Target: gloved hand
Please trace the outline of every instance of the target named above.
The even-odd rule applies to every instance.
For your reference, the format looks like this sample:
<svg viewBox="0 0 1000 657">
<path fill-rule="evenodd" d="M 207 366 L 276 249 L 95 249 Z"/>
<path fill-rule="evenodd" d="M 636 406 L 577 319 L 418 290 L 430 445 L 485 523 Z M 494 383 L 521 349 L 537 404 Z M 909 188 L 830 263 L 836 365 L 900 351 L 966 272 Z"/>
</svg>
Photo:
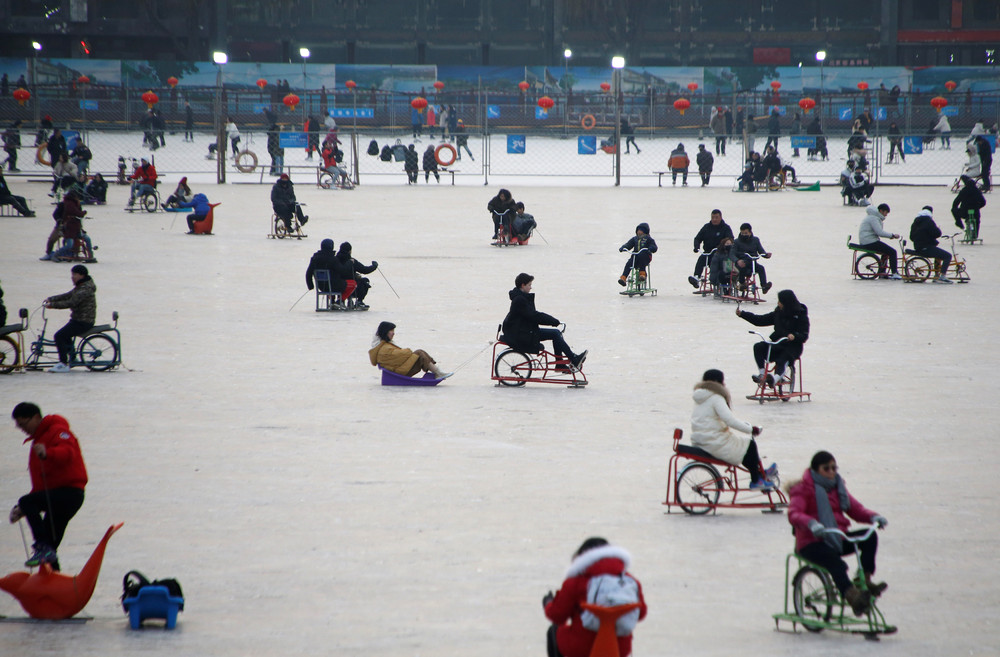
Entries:
<svg viewBox="0 0 1000 657">
<path fill-rule="evenodd" d="M 547 607 L 547 606 L 555 597 L 551 589 L 542 599 L 543 608 Z"/>
<path fill-rule="evenodd" d="M 822 537 L 822 535 L 826 533 L 826 527 L 822 523 L 817 520 L 812 520 L 809 524 L 809 528 L 813 535 L 818 538 Z"/>
<path fill-rule="evenodd" d="M 694 253 L 698 253 L 699 251 L 699 249 L 698 248 L 694 248 L 693 251 Z"/>
<path fill-rule="evenodd" d="M 377 269 L 378 266 L 378 262 L 373 260 L 371 266 Z"/>
<path fill-rule="evenodd" d="M 11 510 L 9 516 L 9 520 L 11 524 L 15 523 L 23 517 L 24 517 L 18 505 L 15 505 Z"/>
<path fill-rule="evenodd" d="M 875 524 L 876 524 L 879 529 L 883 529 L 887 527 L 888 523 L 887 519 L 883 516 L 879 515 L 874 515 L 871 520 Z"/>
<path fill-rule="evenodd" d="M 752 427 L 751 436 L 756 437 L 760 435 L 762 431 L 761 427 L 754 426 Z"/>
<path fill-rule="evenodd" d="M 620 246 L 619 252 L 624 252 L 628 249 L 626 247 L 622 246 L 621 248 Z"/>
</svg>

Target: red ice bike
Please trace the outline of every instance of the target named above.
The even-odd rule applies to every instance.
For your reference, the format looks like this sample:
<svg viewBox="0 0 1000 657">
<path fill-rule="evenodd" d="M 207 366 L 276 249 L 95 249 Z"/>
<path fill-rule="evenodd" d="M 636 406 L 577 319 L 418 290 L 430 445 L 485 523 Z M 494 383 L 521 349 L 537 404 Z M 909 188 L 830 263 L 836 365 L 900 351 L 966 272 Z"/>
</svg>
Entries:
<svg viewBox="0 0 1000 657">
<path fill-rule="evenodd" d="M 514 349 L 501 340 L 502 325 L 499 325 L 493 349 L 493 364 L 491 380 L 497 381 L 499 386 L 518 387 L 523 386 L 527 383 L 543 383 L 564 385 L 574 388 L 585 387 L 588 383 L 586 376 L 582 370 L 572 365 L 569 359 L 560 357 L 544 348 L 536 354 Z M 560 324 L 560 332 L 565 332 L 566 324 Z"/>
</svg>

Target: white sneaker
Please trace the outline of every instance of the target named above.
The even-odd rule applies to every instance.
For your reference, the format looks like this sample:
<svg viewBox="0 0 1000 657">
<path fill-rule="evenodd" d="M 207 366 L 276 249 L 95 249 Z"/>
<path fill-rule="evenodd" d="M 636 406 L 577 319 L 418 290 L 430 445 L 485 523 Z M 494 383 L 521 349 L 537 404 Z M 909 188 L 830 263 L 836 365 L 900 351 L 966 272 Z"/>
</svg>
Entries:
<svg viewBox="0 0 1000 657">
<path fill-rule="evenodd" d="M 69 372 L 71 369 L 69 365 L 65 363 L 60 362 L 48 370 L 49 373 L 62 373 Z"/>
<path fill-rule="evenodd" d="M 932 279 L 931 283 L 948 284 L 953 284 L 953 281 L 942 276 L 939 276 Z"/>
<path fill-rule="evenodd" d="M 891 280 L 900 280 L 903 278 L 898 274 L 891 274 L 887 277 Z"/>
<path fill-rule="evenodd" d="M 792 381 L 790 374 L 786 372 L 782 374 L 777 376 L 775 382 L 775 386 L 784 385 L 789 385 Z"/>
</svg>

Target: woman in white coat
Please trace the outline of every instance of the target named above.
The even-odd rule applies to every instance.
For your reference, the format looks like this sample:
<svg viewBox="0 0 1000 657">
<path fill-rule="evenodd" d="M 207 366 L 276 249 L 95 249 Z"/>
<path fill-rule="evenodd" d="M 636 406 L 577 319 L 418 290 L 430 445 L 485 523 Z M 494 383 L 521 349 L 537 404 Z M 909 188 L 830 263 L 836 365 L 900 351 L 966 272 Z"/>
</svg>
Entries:
<svg viewBox="0 0 1000 657">
<path fill-rule="evenodd" d="M 934 131 L 939 132 L 941 141 L 942 148 L 950 149 L 950 140 L 951 128 L 947 115 L 942 114 L 939 120 L 935 126 Z"/>
<path fill-rule="evenodd" d="M 756 443 L 753 437 L 760 434 L 761 429 L 735 418 L 731 410 L 731 396 L 724 384 L 724 375 L 720 370 L 710 369 L 704 373 L 702 381 L 695 385 L 693 395 L 695 405 L 691 418 L 692 431 L 691 436 L 692 444 L 720 460 L 734 465 L 741 464 L 751 473 L 750 489 L 771 489 L 775 485 L 769 480 L 777 475 L 777 467 L 774 463 L 765 471 L 761 463 Z M 734 429 L 751 437 L 736 434 Z"/>
</svg>

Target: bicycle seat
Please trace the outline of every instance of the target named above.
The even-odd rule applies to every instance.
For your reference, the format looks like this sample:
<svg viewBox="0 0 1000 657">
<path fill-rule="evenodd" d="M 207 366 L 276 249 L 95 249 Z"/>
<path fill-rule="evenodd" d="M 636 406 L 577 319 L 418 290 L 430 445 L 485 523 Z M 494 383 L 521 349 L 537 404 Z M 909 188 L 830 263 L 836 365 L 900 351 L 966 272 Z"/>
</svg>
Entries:
<svg viewBox="0 0 1000 657">
<path fill-rule="evenodd" d="M 677 453 L 699 460 L 707 461 L 725 466 L 730 464 L 721 461 L 706 451 L 697 447 L 680 444 L 678 444 L 676 450 Z"/>
<path fill-rule="evenodd" d="M 912 249 L 905 249 L 904 253 L 907 255 L 921 255 L 918 252 Z"/>
<path fill-rule="evenodd" d="M 0 336 L 6 335 L 11 333 L 18 332 L 22 331 L 24 328 L 22 324 L 18 323 L 19 324 L 13 324 L 0 327 Z"/>
<path fill-rule="evenodd" d="M 101 333 L 112 330 L 113 327 L 109 324 L 102 325 L 96 325 L 87 331 L 80 336 L 83 337 L 95 334 Z"/>
</svg>

